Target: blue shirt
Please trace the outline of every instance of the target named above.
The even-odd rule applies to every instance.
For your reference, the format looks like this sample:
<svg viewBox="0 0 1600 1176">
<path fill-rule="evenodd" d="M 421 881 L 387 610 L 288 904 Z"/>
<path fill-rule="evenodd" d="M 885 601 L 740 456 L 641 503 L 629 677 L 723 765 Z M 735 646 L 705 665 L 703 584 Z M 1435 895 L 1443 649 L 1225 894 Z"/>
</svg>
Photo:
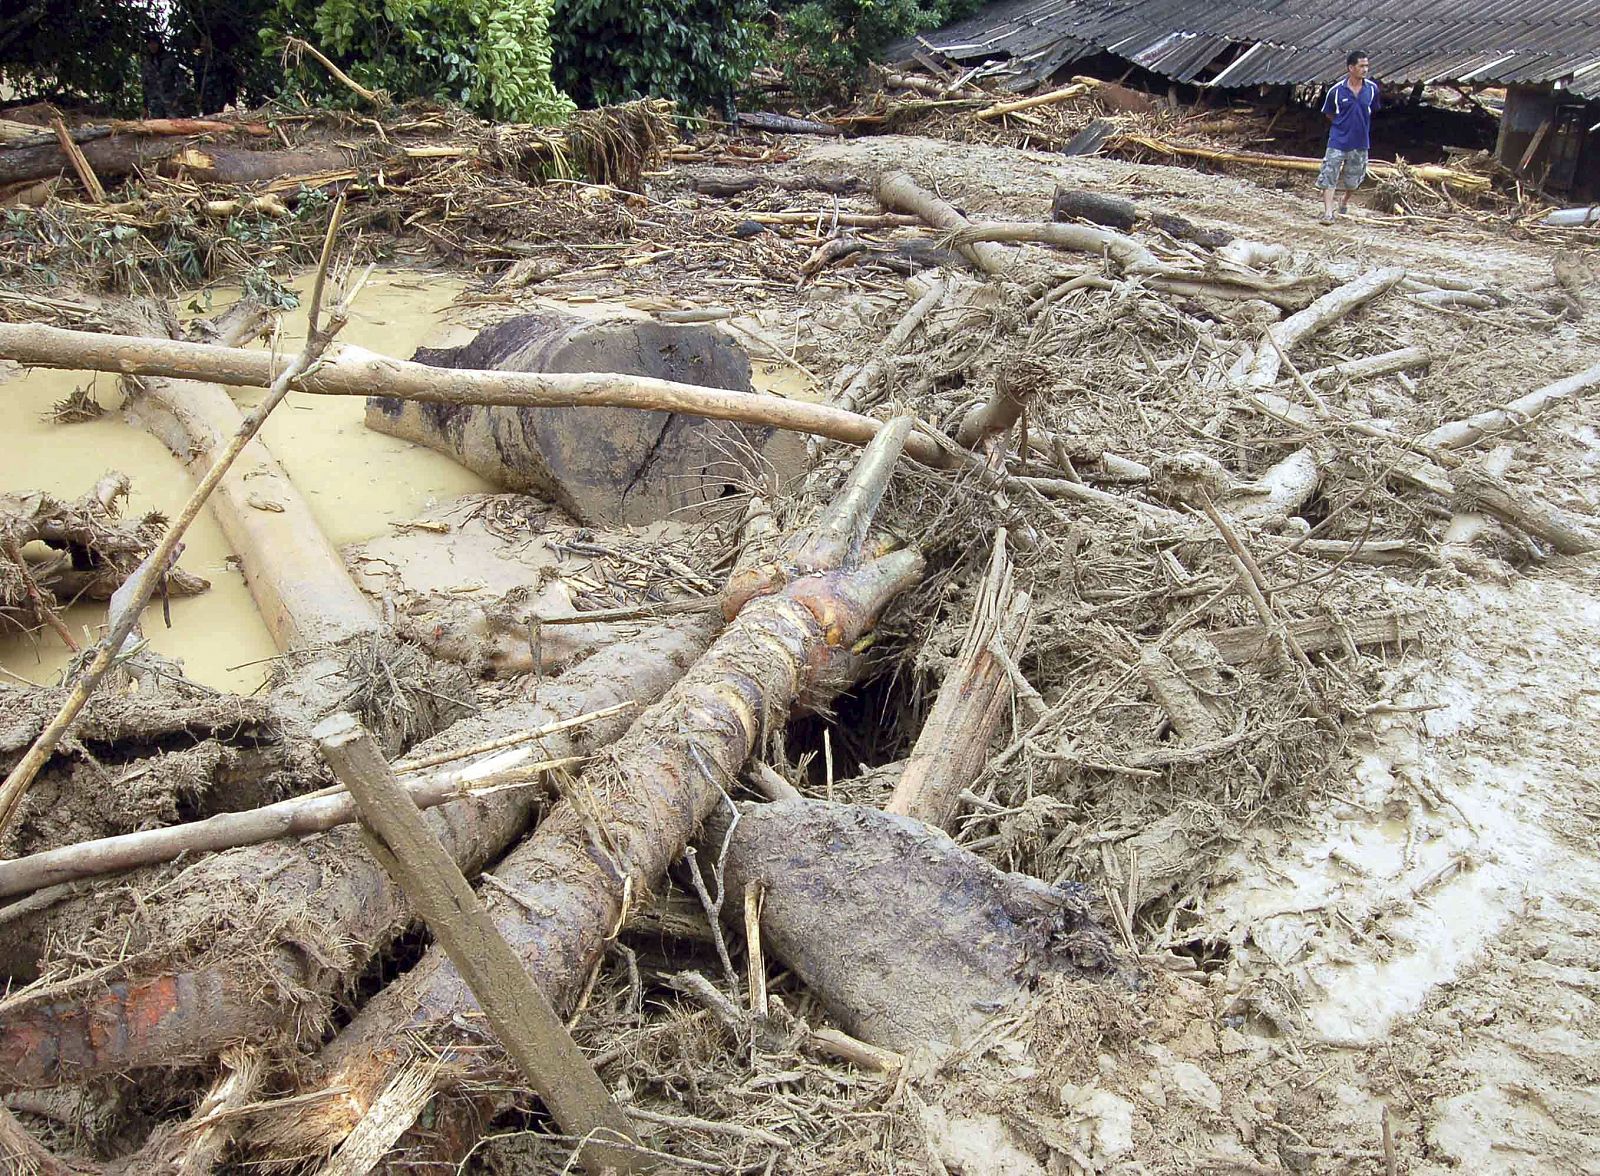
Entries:
<svg viewBox="0 0 1600 1176">
<path fill-rule="evenodd" d="M 1369 79 L 1364 80 L 1359 94 L 1352 91 L 1346 78 L 1329 90 L 1322 107 L 1322 113 L 1334 116 L 1328 142 L 1329 150 L 1368 150 L 1370 146 L 1371 113 L 1380 107 L 1378 84 Z"/>
</svg>

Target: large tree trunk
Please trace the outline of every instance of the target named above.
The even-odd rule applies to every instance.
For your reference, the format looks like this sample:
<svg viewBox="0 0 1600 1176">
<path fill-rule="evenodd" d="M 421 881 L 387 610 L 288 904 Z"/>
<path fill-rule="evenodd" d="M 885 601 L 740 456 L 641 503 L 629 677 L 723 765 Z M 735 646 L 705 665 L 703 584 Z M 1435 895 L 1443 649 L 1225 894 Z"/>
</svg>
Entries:
<svg viewBox="0 0 1600 1176">
<path fill-rule="evenodd" d="M 357 830 L 349 825 L 318 839 L 279 841 L 216 854 L 186 871 L 180 883 L 143 902 L 132 929 L 119 922 L 105 931 L 109 955 L 123 942 L 134 948 L 136 963 L 19 994 L 0 1004 L 0 1087 L 51 1085 L 145 1067 L 205 1061 L 233 1040 L 279 1040 L 296 1025 L 322 1025 L 331 1011 L 333 994 L 410 923 L 410 913 L 394 883 L 361 847 Z M 540 690 L 538 704 L 522 704 L 459 725 L 446 737 L 451 746 L 534 728 L 627 701 L 648 702 L 660 696 L 710 638 L 706 621 L 659 627 L 596 655 Z M 472 796 L 430 811 L 427 818 L 464 872 L 474 873 L 500 854 L 526 827 L 541 799 L 538 789 L 514 789 Z M 628 719 L 619 717 L 548 737 L 542 746 L 550 758 L 592 753 L 618 734 Z M 63 926 L 97 922 L 93 899 L 77 899 L 46 913 Z M 30 919 L 34 935 L 47 935 L 51 922 Z M 7 935 L 28 932 L 10 924 Z"/>
<path fill-rule="evenodd" d="M 760 886 L 762 947 L 788 966 L 817 993 L 846 1030 L 871 1044 L 903 1052 L 957 1044 L 1011 1001 L 1051 977 L 1076 978 L 1123 974 L 1109 937 L 1093 922 L 1082 886 L 1052 886 L 1030 876 L 999 871 L 937 830 L 914 818 L 865 807 L 808 799 L 743 806 L 726 859 L 727 908 L 740 910 L 747 887 Z"/>
<path fill-rule="evenodd" d="M 779 484 L 793 476 L 801 454 L 791 436 L 676 413 L 594 408 L 580 414 L 569 409 L 474 405 L 430 406 L 376 394 L 367 400 L 367 427 L 438 449 L 505 489 L 538 491 L 585 524 L 643 524 L 669 517 L 720 498 L 728 488 L 763 484 L 767 464 Z M 606 371 L 678 381 L 754 396 L 749 359 L 739 346 L 707 327 L 665 325 L 645 320 L 588 321 L 562 312 L 516 316 L 486 329 L 463 348 L 417 350 L 416 361 L 441 368 L 560 373 Z"/>
<path fill-rule="evenodd" d="M 355 637 L 379 633 L 381 622 L 317 523 L 308 504 L 263 443 L 250 441 L 208 503 L 234 553 L 239 557 L 247 584 L 278 649 L 285 651 L 338 645 Z M 239 427 L 242 416 L 224 387 L 185 380 L 148 380 L 129 401 L 126 414 L 161 439 L 196 477 L 204 473 Z"/>
<path fill-rule="evenodd" d="M 822 572 L 792 581 L 780 593 L 752 599 L 683 680 L 637 722 L 604 762 L 588 770 L 528 841 L 497 867 L 494 892 L 483 895 L 497 926 L 558 1009 L 570 1009 L 612 935 L 686 847 L 698 826 L 714 811 L 771 722 L 780 721 L 819 675 L 837 684 L 842 655 L 869 630 L 888 601 L 920 575 L 922 560 L 914 551 L 898 551 L 852 570 Z M 298 1108 L 263 1127 L 260 1138 L 278 1155 L 327 1154 L 339 1146 L 390 1083 L 424 1052 L 451 1061 L 437 1081 L 454 1088 L 495 1064 L 476 1035 L 463 1036 L 461 1027 L 476 1009 L 471 993 L 445 957 L 437 951 L 373 1000 L 325 1052 L 327 1086 L 348 1092 L 308 1113 Z M 868 518 L 878 498 L 853 486 L 844 499 L 861 503 Z M 892 456 L 904 433 L 886 435 Z M 862 459 L 870 467 L 884 446 L 880 444 Z M 854 548 L 843 543 L 832 548 L 847 559 Z"/>
<path fill-rule="evenodd" d="M 283 151 L 254 151 L 215 144 L 192 138 L 115 134 L 80 144 L 79 149 L 96 175 L 101 179 L 120 178 L 138 171 L 180 170 L 205 181 L 233 185 L 254 185 L 285 176 L 309 175 L 348 167 L 356 153 L 334 145 Z M 0 185 L 38 180 L 68 172 L 73 165 L 59 144 L 55 142 L 0 150 Z"/>
</svg>

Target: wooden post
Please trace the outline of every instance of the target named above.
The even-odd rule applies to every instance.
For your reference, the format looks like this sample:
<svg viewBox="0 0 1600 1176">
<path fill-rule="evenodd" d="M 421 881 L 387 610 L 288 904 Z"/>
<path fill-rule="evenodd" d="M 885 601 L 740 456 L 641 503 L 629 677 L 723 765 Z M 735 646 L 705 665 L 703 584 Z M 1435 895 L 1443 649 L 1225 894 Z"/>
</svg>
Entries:
<svg viewBox="0 0 1600 1176">
<path fill-rule="evenodd" d="M 501 1042 L 564 1131 L 583 1140 L 579 1157 L 587 1171 L 638 1172 L 648 1168 L 629 1122 L 573 1040 L 546 996 L 521 966 L 469 884 L 434 835 L 370 735 L 349 714 L 338 713 L 319 723 L 312 732 L 324 757 L 360 807 L 369 848 L 400 885 L 472 991 Z"/>
</svg>

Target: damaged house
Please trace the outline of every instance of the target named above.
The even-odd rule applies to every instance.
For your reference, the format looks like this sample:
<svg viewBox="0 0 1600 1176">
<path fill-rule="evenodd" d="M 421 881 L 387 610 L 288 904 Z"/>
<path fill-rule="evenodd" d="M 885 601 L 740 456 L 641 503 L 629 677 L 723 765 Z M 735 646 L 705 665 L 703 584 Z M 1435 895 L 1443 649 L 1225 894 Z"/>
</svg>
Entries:
<svg viewBox="0 0 1600 1176">
<path fill-rule="evenodd" d="M 890 48 L 890 60 L 906 60 L 930 50 L 957 63 L 1005 62 L 1017 88 L 1037 84 L 1070 67 L 1124 64 L 1179 84 L 1225 91 L 1283 92 L 1335 82 L 1343 73 L 1346 52 L 1361 47 L 1373 57 L 1375 75 L 1394 93 L 1447 84 L 1467 89 L 1505 87 L 1505 105 L 1494 154 L 1505 167 L 1553 195 L 1585 202 L 1600 199 L 1600 0 L 1466 0 L 1452 4 L 1359 0 L 1334 7 L 1305 0 L 999 0 L 972 17 Z"/>
</svg>

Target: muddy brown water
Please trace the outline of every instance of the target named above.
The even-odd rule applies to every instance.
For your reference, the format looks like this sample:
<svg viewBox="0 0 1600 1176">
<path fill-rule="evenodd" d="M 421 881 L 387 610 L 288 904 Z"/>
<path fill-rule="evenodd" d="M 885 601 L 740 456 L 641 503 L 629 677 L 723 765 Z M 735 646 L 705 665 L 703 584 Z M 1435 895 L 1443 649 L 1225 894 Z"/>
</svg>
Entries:
<svg viewBox="0 0 1600 1176">
<path fill-rule="evenodd" d="M 445 500 L 492 487 L 439 453 L 365 429 L 363 399 L 292 394 L 266 423 L 260 436 L 307 499 L 319 523 L 337 546 L 369 539 Z M 0 489 L 19 492 L 42 490 L 66 499 L 80 496 L 108 469 L 120 470 L 134 479 L 129 514 L 155 509 L 175 515 L 193 488 L 188 474 L 161 442 L 111 411 L 97 421 L 59 426 L 46 419 L 52 404 L 91 380 L 101 403 L 111 407 L 120 401 L 114 376 L 37 369 L 22 375 L 0 371 L 0 436 L 4 436 Z M 164 627 L 159 603 L 147 610 L 142 626 L 154 650 L 183 660 L 189 677 L 214 688 L 247 693 L 261 685 L 276 651 L 215 520 L 205 511 L 189 529 L 181 565 L 211 581 L 211 591 L 171 603 L 172 629 Z M 456 278 L 401 270 L 376 271 L 358 299 L 341 339 L 380 353 L 408 357 L 420 342 L 460 341 L 471 333 L 441 322 L 441 313 L 465 286 Z M 72 654 L 53 632 L 0 640 L 0 668 L 36 683 L 51 684 Z M 68 608 L 63 617 L 73 634 L 85 634 L 104 619 L 104 606 L 88 604 Z M 303 342 L 304 311 L 285 313 L 279 349 L 291 353 Z M 234 399 L 246 411 L 265 394 L 259 389 L 238 389 Z M 197 298 L 205 312 L 222 307 L 228 298 Z M 304 297 L 311 281 L 306 274 L 290 285 Z"/>
<path fill-rule="evenodd" d="M 390 525 L 425 515 L 434 505 L 495 487 L 440 453 L 365 428 L 363 398 L 291 394 L 266 422 L 260 437 L 307 500 L 320 527 L 339 548 L 389 534 Z M 162 443 L 112 410 L 96 421 L 60 426 L 47 420 L 51 406 L 87 382 L 108 409 L 120 401 L 114 376 L 39 369 L 20 374 L 12 365 L 0 364 L 0 489 L 15 492 L 42 490 L 62 498 L 77 498 L 108 470 L 121 470 L 134 480 L 129 516 L 153 509 L 174 516 L 193 488 L 188 474 Z M 218 525 L 207 510 L 190 527 L 181 566 L 212 581 L 208 593 L 171 602 L 172 628 L 165 627 L 159 602 L 146 611 L 142 628 L 155 651 L 182 660 L 191 679 L 217 689 L 249 694 L 265 681 L 277 653 Z M 409 357 L 418 345 L 453 346 L 466 342 L 474 332 L 444 313 L 466 286 L 457 278 L 400 269 L 376 270 L 356 302 L 341 340 L 387 356 Z M 73 655 L 56 634 L 46 632 L 0 639 L 0 677 L 52 684 Z M 753 381 L 762 390 L 796 398 L 816 395 L 806 375 L 789 365 L 756 360 Z M 83 604 L 64 610 L 66 626 L 87 646 L 104 617 L 104 605 Z M 278 349 L 291 355 L 304 343 L 304 311 L 283 314 Z M 214 313 L 233 299 L 230 292 L 186 298 L 182 313 Z M 577 299 L 562 308 L 585 316 L 638 313 L 624 306 Z M 261 389 L 234 389 L 234 401 L 246 412 L 266 394 Z M 305 299 L 312 276 L 304 274 L 288 285 Z"/>
</svg>

